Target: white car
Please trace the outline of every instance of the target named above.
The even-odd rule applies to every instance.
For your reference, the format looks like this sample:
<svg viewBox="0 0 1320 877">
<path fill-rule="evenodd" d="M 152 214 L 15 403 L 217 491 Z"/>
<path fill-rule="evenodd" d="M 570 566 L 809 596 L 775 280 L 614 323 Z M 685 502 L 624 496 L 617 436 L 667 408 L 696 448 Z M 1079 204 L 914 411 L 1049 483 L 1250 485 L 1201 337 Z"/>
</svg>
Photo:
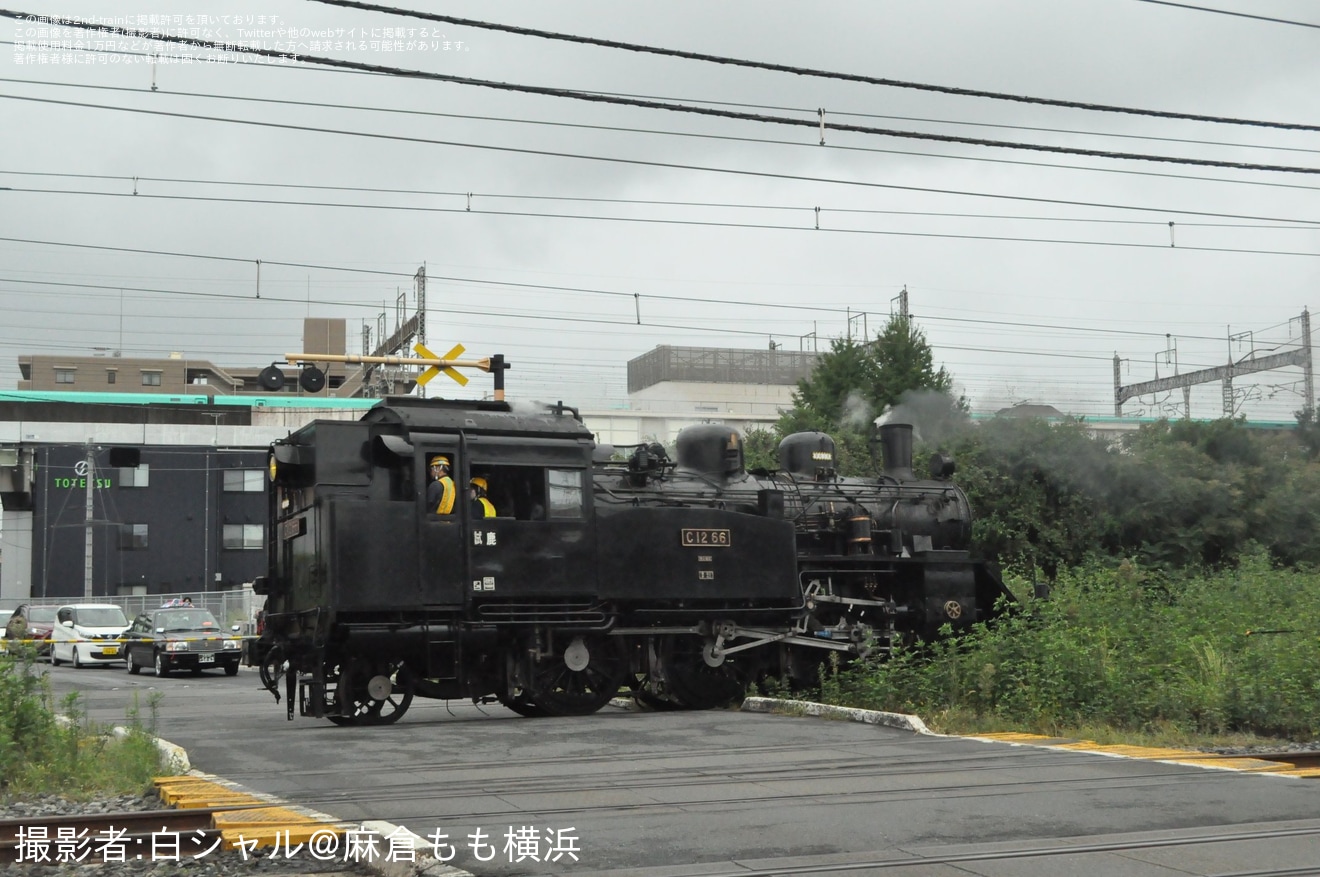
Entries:
<svg viewBox="0 0 1320 877">
<path fill-rule="evenodd" d="M 129 623 L 121 607 L 113 604 L 78 603 L 61 606 L 56 613 L 56 621 L 51 636 L 51 663 L 56 666 L 68 660 L 76 667 L 102 663 L 118 662 L 123 660 L 121 641 Z"/>
</svg>

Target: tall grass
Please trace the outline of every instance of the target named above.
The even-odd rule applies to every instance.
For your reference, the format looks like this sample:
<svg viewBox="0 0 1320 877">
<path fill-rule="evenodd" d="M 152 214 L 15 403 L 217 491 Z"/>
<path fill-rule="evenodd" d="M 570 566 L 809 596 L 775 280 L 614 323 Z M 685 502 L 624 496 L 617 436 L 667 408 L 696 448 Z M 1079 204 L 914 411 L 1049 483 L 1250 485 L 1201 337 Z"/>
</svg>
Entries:
<svg viewBox="0 0 1320 877">
<path fill-rule="evenodd" d="M 884 662 L 872 662 L 824 675 L 822 697 L 832 703 L 917 714 L 956 725 L 960 730 L 1014 727 L 1048 733 L 1070 728 L 1099 726 L 1140 733 L 1212 735 L 1245 734 L 1312 740 L 1320 730 L 1320 573 L 1274 569 L 1263 551 L 1244 557 L 1236 571 L 1174 575 L 1144 571 L 1128 562 L 1117 568 L 1089 566 L 1061 575 L 1048 601 L 1039 601 L 962 637 L 900 651 Z"/>
<path fill-rule="evenodd" d="M 0 655 L 0 794 L 8 798 L 53 793 L 75 798 L 89 798 L 101 795 L 141 793 L 148 788 L 154 776 L 173 772 L 154 742 L 157 698 L 148 702 L 146 719 L 137 698 L 127 710 L 125 732 L 117 735 L 89 721 L 78 693 L 70 693 L 56 707 L 48 680 L 33 664 L 31 654 Z"/>
</svg>

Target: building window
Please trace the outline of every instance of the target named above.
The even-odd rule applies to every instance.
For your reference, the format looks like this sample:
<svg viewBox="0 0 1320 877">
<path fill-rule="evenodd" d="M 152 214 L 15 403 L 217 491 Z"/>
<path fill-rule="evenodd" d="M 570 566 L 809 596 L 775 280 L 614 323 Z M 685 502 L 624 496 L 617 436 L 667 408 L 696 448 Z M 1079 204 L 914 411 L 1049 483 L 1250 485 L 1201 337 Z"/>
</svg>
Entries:
<svg viewBox="0 0 1320 877">
<path fill-rule="evenodd" d="M 223 474 L 223 490 L 227 492 L 263 492 L 265 487 L 264 474 L 263 470 L 226 470 Z"/>
<path fill-rule="evenodd" d="M 115 384 L 117 380 L 117 369 L 107 369 L 107 384 Z"/>
<path fill-rule="evenodd" d="M 582 482 L 582 472 L 578 470 L 549 470 L 549 517 L 555 519 L 583 517 L 584 510 Z"/>
<path fill-rule="evenodd" d="M 158 371 L 142 371 L 142 386 L 161 386 L 162 380 L 162 373 Z"/>
<path fill-rule="evenodd" d="M 260 524 L 225 524 L 223 528 L 222 541 L 222 547 L 227 550 L 259 550 L 263 548 L 264 538 L 264 526 Z"/>
<path fill-rule="evenodd" d="M 149 486 L 149 464 L 144 463 L 136 467 L 120 468 L 119 473 L 119 487 L 135 487 L 144 488 Z"/>
<path fill-rule="evenodd" d="M 75 384 L 75 379 L 76 369 L 72 368 L 54 368 L 55 384 Z"/>
<path fill-rule="evenodd" d="M 121 550 L 144 550 L 148 548 L 148 524 L 123 524 L 120 528 L 120 539 L 119 546 Z"/>
</svg>

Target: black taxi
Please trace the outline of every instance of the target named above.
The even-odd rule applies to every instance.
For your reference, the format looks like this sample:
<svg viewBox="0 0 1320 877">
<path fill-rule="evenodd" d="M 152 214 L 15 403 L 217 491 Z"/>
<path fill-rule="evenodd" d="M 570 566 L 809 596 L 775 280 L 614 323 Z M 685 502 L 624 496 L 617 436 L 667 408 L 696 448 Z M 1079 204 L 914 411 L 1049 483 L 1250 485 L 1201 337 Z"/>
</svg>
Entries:
<svg viewBox="0 0 1320 877">
<path fill-rule="evenodd" d="M 206 669 L 219 666 L 230 676 L 238 674 L 241 655 L 241 641 L 239 635 L 225 632 L 210 611 L 199 607 L 169 607 L 145 612 L 137 616 L 124 634 L 123 655 L 129 674 L 138 674 L 143 667 L 152 667 L 158 677 L 166 677 L 173 671 L 186 669 L 195 675 Z"/>
</svg>

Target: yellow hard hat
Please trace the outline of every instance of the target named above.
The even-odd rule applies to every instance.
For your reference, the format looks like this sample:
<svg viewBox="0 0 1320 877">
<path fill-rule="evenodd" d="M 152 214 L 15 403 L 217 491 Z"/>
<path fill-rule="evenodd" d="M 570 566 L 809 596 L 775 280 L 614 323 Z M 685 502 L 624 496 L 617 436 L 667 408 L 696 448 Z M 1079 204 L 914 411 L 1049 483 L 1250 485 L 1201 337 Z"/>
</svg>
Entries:
<svg viewBox="0 0 1320 877">
<path fill-rule="evenodd" d="M 430 462 L 430 466 L 442 465 L 448 469 L 450 466 L 450 461 L 448 457 L 442 455 L 431 458 Z"/>
<path fill-rule="evenodd" d="M 470 486 L 479 488 L 484 491 L 487 490 L 488 486 L 487 480 L 483 477 L 475 477 L 470 480 Z"/>
</svg>

